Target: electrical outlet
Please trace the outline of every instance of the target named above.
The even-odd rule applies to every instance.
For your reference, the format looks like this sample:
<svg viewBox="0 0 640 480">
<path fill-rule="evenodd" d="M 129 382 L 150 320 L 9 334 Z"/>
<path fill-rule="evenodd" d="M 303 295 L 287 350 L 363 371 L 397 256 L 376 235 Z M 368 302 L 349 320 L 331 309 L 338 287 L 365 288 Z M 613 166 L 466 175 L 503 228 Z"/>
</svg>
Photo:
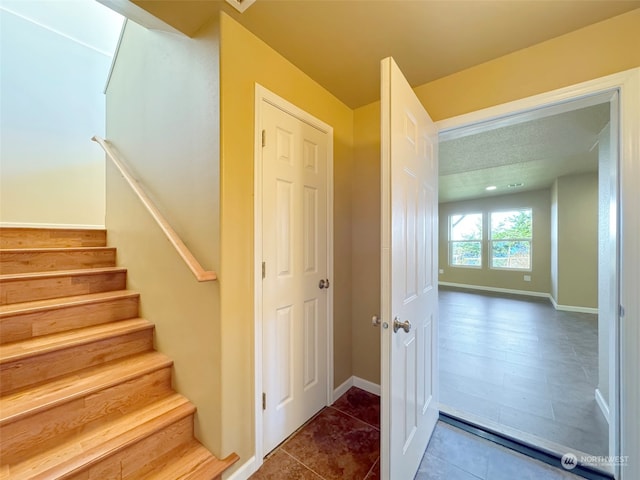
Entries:
<svg viewBox="0 0 640 480">
<path fill-rule="evenodd" d="M 524 275 L 524 281 L 526 282 L 530 282 L 531 280 L 531 276 L 529 275 Z"/>
<path fill-rule="evenodd" d="M 444 274 L 444 269 L 439 269 L 439 274 Z"/>
</svg>

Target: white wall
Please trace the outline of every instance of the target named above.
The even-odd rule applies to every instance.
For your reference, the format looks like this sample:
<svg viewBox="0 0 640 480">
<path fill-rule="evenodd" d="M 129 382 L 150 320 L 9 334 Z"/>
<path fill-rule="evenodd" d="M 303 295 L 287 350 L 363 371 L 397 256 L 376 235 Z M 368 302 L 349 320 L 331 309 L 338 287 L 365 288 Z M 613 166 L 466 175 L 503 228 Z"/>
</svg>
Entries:
<svg viewBox="0 0 640 480">
<path fill-rule="evenodd" d="M 57 30 L 64 28 L 62 7 L 67 8 L 67 23 L 71 18 L 84 25 L 84 30 L 96 34 L 98 20 L 84 21 L 77 8 L 88 3 L 66 2 L 3 2 L 0 12 L 0 42 L 2 46 L 0 69 L 0 225 L 19 224 L 104 226 L 105 203 L 104 154 L 90 139 L 94 134 L 105 135 L 105 100 L 103 92 L 111 62 L 112 54 L 94 46 L 91 36 L 82 38 Z M 57 15 L 45 16 L 48 6 L 57 8 Z M 106 8 L 96 4 L 100 10 Z"/>
</svg>

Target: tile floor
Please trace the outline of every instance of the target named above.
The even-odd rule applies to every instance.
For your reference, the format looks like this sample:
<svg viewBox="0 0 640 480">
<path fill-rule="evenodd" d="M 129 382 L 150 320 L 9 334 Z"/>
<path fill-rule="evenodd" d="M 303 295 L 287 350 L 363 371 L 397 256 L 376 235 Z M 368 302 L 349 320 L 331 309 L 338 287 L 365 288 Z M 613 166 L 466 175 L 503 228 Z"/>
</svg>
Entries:
<svg viewBox="0 0 640 480">
<path fill-rule="evenodd" d="M 354 387 L 341 396 L 333 405 L 325 408 L 304 426 L 268 456 L 263 465 L 250 479 L 255 480 L 282 480 L 286 479 L 315 480 L 347 479 L 352 480 L 373 480 L 379 478 L 380 424 L 380 408 L 379 397 Z"/>
<path fill-rule="evenodd" d="M 478 293 L 441 287 L 439 295 L 440 313 L 439 336 L 439 368 L 440 402 L 443 410 L 451 409 L 471 415 L 474 422 L 482 419 L 489 426 L 528 433 L 545 441 L 592 455 L 608 455 L 608 425 L 595 400 L 598 372 L 597 315 L 556 311 L 546 299 Z"/>
<path fill-rule="evenodd" d="M 354 387 L 337 400 L 333 405 L 324 409 L 278 448 L 267 458 L 259 471 L 252 475 L 251 480 L 373 480 L 379 478 L 379 397 Z M 439 421 L 414 480 L 571 480 L 579 478 L 565 471 L 556 469 Z"/>
<path fill-rule="evenodd" d="M 442 422 L 438 423 L 414 480 L 577 480 L 582 478 L 562 469 L 555 468 L 449 425 Z"/>
</svg>

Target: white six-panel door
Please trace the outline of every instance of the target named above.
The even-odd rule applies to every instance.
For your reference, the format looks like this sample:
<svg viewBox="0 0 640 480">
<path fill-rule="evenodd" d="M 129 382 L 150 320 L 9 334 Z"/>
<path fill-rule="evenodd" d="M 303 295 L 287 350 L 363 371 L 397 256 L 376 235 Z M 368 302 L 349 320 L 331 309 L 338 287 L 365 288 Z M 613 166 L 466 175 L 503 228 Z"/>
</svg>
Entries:
<svg viewBox="0 0 640 480">
<path fill-rule="evenodd" d="M 327 190 L 328 135 L 264 100 L 261 107 L 263 136 L 262 157 L 262 247 L 264 265 L 262 285 L 262 330 L 263 334 L 262 355 L 262 375 L 265 398 L 263 414 L 263 454 L 268 453 L 312 416 L 327 404 L 327 293 L 330 286 L 327 270 Z"/>
<path fill-rule="evenodd" d="M 413 479 L 438 418 L 437 379 L 437 181 L 437 129 L 393 60 L 388 58 L 382 61 L 382 230 L 382 324 L 381 473 L 383 479 Z"/>
</svg>

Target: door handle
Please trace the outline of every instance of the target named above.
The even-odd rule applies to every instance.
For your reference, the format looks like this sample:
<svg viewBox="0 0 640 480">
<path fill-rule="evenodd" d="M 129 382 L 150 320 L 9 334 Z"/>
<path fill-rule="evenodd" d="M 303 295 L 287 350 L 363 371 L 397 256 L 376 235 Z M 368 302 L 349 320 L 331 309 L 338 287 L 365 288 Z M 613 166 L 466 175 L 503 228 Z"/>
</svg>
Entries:
<svg viewBox="0 0 640 480">
<path fill-rule="evenodd" d="M 328 279 L 321 279 L 319 283 L 319 288 L 322 289 L 327 289 L 330 287 L 330 283 Z"/>
<path fill-rule="evenodd" d="M 393 327 L 394 333 L 397 333 L 399 329 L 403 329 L 408 334 L 411 328 L 411 323 L 407 320 L 403 322 L 400 322 L 397 317 L 394 318 Z"/>
</svg>

